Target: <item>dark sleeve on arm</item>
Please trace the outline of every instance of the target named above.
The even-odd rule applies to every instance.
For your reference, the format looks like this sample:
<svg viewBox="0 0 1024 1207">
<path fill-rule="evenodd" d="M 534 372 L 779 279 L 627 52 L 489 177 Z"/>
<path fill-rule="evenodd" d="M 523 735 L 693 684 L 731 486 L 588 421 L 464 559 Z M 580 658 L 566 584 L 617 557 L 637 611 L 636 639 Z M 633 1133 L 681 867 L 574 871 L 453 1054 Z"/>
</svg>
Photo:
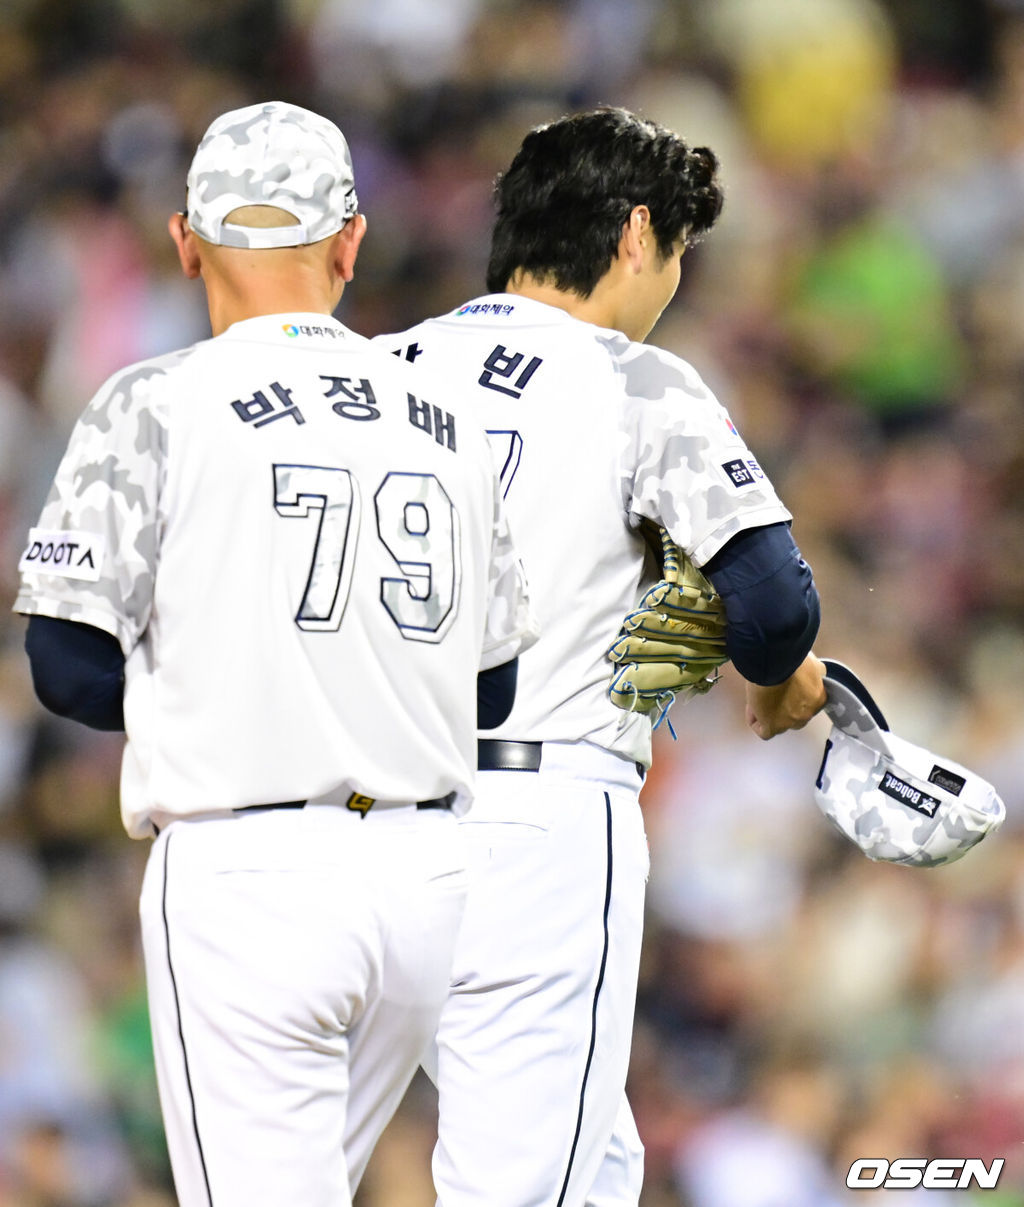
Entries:
<svg viewBox="0 0 1024 1207">
<path fill-rule="evenodd" d="M 820 601 L 809 565 L 804 561 L 785 522 L 743 531 L 734 537 L 701 568 L 723 600 L 727 614 L 726 648 L 735 667 L 746 680 L 764 686 L 780 683 L 794 673 L 811 650 L 820 624 Z"/>
<path fill-rule="evenodd" d="M 477 724 L 479 729 L 493 729 L 503 723 L 511 712 L 514 703 L 516 690 L 518 662 L 517 658 L 485 671 L 480 672 L 477 677 Z"/>
<path fill-rule="evenodd" d="M 124 657 L 119 642 L 111 635 L 90 625 L 42 616 L 30 616 L 25 643 L 31 667 L 34 688 L 41 703 L 50 711 L 100 730 L 123 730 Z"/>
</svg>

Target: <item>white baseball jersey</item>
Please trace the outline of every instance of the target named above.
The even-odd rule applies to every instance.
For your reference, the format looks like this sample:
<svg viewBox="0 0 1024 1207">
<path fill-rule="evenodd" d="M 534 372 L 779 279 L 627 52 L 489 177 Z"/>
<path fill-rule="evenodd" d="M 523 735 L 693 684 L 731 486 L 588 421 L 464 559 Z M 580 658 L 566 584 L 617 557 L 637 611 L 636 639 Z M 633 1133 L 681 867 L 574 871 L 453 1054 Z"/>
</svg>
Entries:
<svg viewBox="0 0 1024 1207">
<path fill-rule="evenodd" d="M 419 374 L 323 314 L 288 314 L 241 321 L 217 337 L 119 372 L 102 387 L 79 421 L 20 566 L 23 577 L 14 610 L 85 622 L 117 636 L 126 656 L 125 720 L 128 738 L 122 776 L 122 817 L 130 835 L 144 836 L 174 817 L 296 799 L 416 801 L 458 792 L 457 812 L 467 804 L 475 759 L 475 674 L 516 656 L 532 628 L 518 560 L 510 542 L 486 442 L 477 420 L 453 390 L 426 392 Z"/>
<path fill-rule="evenodd" d="M 700 567 L 738 531 L 792 518 L 725 411 L 691 365 L 667 352 L 573 318 L 562 310 L 518 295 L 484 296 L 402 333 L 378 337 L 377 341 L 414 364 L 443 369 L 450 381 L 474 391 L 477 412 L 492 441 L 514 537 L 524 562 L 541 638 L 520 660 L 516 704 L 504 725 L 486 736 L 527 741 L 587 741 L 649 766 L 651 755 L 651 721 L 646 715 L 623 713 L 606 696 L 611 668 L 604 655 L 638 596 L 643 573 L 644 543 L 637 530 L 643 518 L 664 526 Z"/>
</svg>

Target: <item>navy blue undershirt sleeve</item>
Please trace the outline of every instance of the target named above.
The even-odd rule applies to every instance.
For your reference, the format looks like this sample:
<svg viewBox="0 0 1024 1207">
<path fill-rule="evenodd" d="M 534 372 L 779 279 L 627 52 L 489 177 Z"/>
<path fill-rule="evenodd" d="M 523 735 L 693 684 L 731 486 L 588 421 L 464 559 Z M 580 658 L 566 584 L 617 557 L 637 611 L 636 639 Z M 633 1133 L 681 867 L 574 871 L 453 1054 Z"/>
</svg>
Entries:
<svg viewBox="0 0 1024 1207">
<path fill-rule="evenodd" d="M 119 643 L 112 635 L 86 624 L 43 616 L 30 616 L 24 645 L 30 661 L 34 689 L 41 703 L 51 712 L 100 730 L 123 731 L 124 656 Z"/>
<path fill-rule="evenodd" d="M 517 681 L 518 659 L 515 659 L 485 671 L 480 672 L 477 677 L 477 724 L 479 729 L 493 729 L 503 723 L 511 712 L 515 698 Z"/>
<path fill-rule="evenodd" d="M 116 638 L 89 625 L 42 616 L 31 616 L 29 620 L 25 643 L 30 663 L 35 691 L 42 704 L 53 713 L 102 730 L 123 730 L 124 657 Z M 495 728 L 505 720 L 511 711 L 515 697 L 518 662 L 514 659 L 477 675 L 478 726 L 484 729 Z"/>
<path fill-rule="evenodd" d="M 811 650 L 820 625 L 820 601 L 811 570 L 802 557 L 786 522 L 745 530 L 734 537 L 701 568 L 723 600 L 727 616 L 726 647 L 733 665 L 746 680 L 765 687 L 780 683 L 793 674 Z"/>
</svg>

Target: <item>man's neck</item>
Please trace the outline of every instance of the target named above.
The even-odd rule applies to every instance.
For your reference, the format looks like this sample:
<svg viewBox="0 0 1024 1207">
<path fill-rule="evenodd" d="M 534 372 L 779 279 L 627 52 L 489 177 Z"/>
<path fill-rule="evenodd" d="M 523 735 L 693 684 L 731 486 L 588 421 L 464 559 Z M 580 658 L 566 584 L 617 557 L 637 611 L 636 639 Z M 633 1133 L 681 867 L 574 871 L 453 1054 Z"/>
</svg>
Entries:
<svg viewBox="0 0 1024 1207">
<path fill-rule="evenodd" d="M 586 297 L 572 291 L 564 290 L 552 284 L 527 275 L 520 275 L 507 283 L 505 292 L 528 298 L 561 309 L 574 318 L 602 327 L 617 329 L 615 305 L 600 281 L 592 293 Z"/>
<path fill-rule="evenodd" d="M 319 258 L 304 253 L 306 249 L 275 249 L 247 252 L 241 249 L 230 249 L 234 255 L 219 249 L 212 255 L 207 253 L 203 274 L 213 335 L 218 335 L 237 322 L 265 315 L 301 312 L 330 315 L 337 306 L 344 288 L 344 281 L 329 271 Z"/>
<path fill-rule="evenodd" d="M 336 304 L 322 291 L 271 287 L 269 283 L 265 289 L 258 284 L 251 287 L 243 293 L 227 290 L 208 289 L 208 301 L 212 333 L 217 336 L 235 323 L 264 315 L 294 313 L 309 313 L 331 315 Z"/>
</svg>

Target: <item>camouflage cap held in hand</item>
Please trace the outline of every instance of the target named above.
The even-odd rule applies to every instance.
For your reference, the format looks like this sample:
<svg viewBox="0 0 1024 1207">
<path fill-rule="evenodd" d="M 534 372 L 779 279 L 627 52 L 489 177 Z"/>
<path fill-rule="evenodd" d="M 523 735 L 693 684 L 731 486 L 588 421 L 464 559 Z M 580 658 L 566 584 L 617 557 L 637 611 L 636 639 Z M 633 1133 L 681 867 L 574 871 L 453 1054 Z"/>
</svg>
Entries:
<svg viewBox="0 0 1024 1207">
<path fill-rule="evenodd" d="M 957 860 L 1005 820 L 1005 807 L 992 785 L 963 766 L 891 734 L 878 707 L 856 675 L 841 663 L 825 661 L 826 714 L 833 722 L 815 788 L 816 803 L 839 830 L 873 860 L 931 867 Z"/>
<path fill-rule="evenodd" d="M 293 247 L 313 243 L 337 232 L 358 209 L 350 151 L 341 131 L 326 118 L 297 106 L 281 102 L 267 102 L 224 113 L 212 123 L 199 144 L 188 174 L 187 216 L 192 229 L 205 241 L 222 246 L 255 249 Z M 296 223 L 268 229 L 230 224 L 224 221 L 233 210 L 246 206 L 273 206 L 294 215 Z"/>
</svg>

